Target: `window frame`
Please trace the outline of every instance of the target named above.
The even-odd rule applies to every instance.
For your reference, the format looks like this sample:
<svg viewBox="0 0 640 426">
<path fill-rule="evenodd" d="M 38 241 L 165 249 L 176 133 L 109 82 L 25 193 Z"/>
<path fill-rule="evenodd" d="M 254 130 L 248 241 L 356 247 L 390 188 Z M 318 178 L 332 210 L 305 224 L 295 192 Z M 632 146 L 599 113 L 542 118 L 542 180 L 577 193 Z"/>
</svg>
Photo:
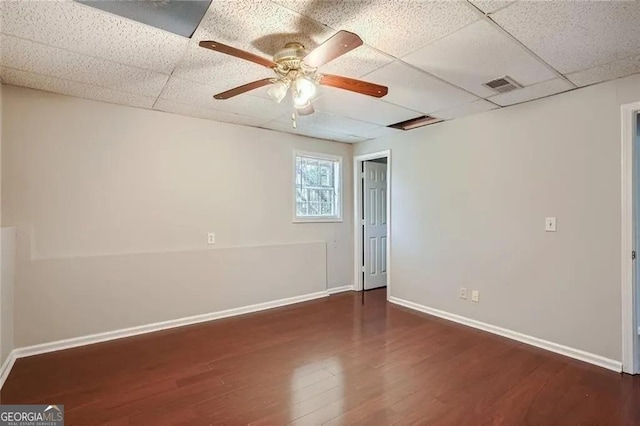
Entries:
<svg viewBox="0 0 640 426">
<path fill-rule="evenodd" d="M 292 160 L 292 180 L 291 184 L 292 188 L 292 218 L 293 223 L 304 223 L 343 222 L 344 177 L 343 160 L 342 156 L 316 152 L 298 150 L 294 150 Z M 337 193 L 336 200 L 338 204 L 337 209 L 337 215 L 331 216 L 297 216 L 297 187 L 296 183 L 297 171 L 297 163 L 296 161 L 298 157 L 303 157 L 321 160 L 338 162 L 337 184 L 334 180 L 334 186 Z"/>
</svg>

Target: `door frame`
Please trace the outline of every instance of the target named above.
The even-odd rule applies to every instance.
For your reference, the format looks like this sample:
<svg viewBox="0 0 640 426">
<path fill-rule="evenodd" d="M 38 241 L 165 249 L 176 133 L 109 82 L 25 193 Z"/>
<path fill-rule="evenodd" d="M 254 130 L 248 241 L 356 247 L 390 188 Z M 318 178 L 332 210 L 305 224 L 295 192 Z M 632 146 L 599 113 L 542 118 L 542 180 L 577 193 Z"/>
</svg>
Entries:
<svg viewBox="0 0 640 426">
<path fill-rule="evenodd" d="M 387 301 L 390 298 L 392 281 L 391 276 L 391 196 L 392 165 L 391 150 L 386 150 L 354 156 L 353 170 L 354 194 L 354 291 L 363 291 L 364 286 L 362 273 L 363 255 L 363 235 L 360 214 L 363 208 L 362 201 L 362 197 L 363 189 L 361 171 L 363 162 L 365 161 L 383 158 L 387 158 L 387 185 L 386 204 L 387 226 L 386 260 L 387 268 Z"/>
<path fill-rule="evenodd" d="M 632 251 L 640 249 L 635 247 L 634 203 L 637 201 L 634 196 L 634 192 L 640 189 L 639 181 L 640 177 L 640 170 L 635 170 L 637 176 L 634 179 L 634 143 L 637 123 L 636 116 L 640 111 L 640 101 L 621 106 L 621 219 L 621 275 L 622 351 L 622 368 L 624 373 L 635 374 L 640 372 L 640 367 L 638 347 L 640 346 L 638 330 L 637 299 L 638 295 L 636 280 L 636 276 L 640 270 L 636 271 L 635 265 L 637 261 L 632 260 Z"/>
</svg>

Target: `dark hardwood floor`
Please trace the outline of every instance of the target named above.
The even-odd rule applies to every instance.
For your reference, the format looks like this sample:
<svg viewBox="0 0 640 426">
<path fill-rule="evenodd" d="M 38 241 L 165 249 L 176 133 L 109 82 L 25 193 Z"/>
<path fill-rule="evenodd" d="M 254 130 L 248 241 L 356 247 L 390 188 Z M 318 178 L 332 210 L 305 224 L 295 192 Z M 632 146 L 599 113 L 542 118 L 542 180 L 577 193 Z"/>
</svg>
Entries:
<svg viewBox="0 0 640 426">
<path fill-rule="evenodd" d="M 507 425 L 640 424 L 640 378 L 622 375 L 503 338 L 387 304 L 384 289 L 366 292 L 366 303 L 362 307 L 359 293 L 347 293 L 279 309 L 17 360 L 2 392 L 2 403 L 65 404 L 66 425 L 109 424 L 113 425 L 200 424 L 366 424 L 502 424 Z"/>
</svg>

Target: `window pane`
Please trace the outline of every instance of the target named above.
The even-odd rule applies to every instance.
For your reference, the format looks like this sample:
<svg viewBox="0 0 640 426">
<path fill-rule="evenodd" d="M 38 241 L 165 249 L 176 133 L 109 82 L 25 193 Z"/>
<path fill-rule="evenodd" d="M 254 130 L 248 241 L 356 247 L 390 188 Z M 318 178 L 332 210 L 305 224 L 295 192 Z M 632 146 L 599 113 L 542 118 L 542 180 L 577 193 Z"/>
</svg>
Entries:
<svg viewBox="0 0 640 426">
<path fill-rule="evenodd" d="M 320 158 L 309 157 L 302 155 L 297 155 L 295 161 L 295 198 L 296 206 L 295 208 L 297 217 L 335 217 L 339 215 L 339 198 L 340 180 L 339 161 Z"/>
</svg>

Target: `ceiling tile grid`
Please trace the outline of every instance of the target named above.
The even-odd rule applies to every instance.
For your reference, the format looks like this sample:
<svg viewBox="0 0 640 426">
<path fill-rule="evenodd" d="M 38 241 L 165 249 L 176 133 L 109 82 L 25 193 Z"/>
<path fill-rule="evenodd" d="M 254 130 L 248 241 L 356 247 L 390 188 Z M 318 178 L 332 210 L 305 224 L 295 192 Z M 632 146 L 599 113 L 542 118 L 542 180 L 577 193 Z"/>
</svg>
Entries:
<svg viewBox="0 0 640 426">
<path fill-rule="evenodd" d="M 502 34 L 495 28 L 485 21 L 478 21 L 445 38 L 441 39 L 402 58 L 402 60 L 430 73 L 442 79 L 465 89 L 481 97 L 488 97 L 494 95 L 494 91 L 483 84 L 500 77 L 509 76 L 525 87 L 557 76 L 546 66 L 530 55 L 520 46 Z"/>
<path fill-rule="evenodd" d="M 478 8 L 485 13 L 490 14 L 502 9 L 515 3 L 515 1 L 488 0 L 470 0 L 473 5 Z"/>
<path fill-rule="evenodd" d="M 206 85 L 203 85 L 173 77 L 171 77 L 161 96 L 162 99 L 198 106 L 225 112 L 238 113 L 243 115 L 255 117 L 265 122 L 277 118 L 288 111 L 269 99 L 265 99 L 248 94 L 231 98 L 226 100 L 214 100 L 212 94 L 217 91 Z"/>
<path fill-rule="evenodd" d="M 342 75 L 353 78 L 359 78 L 367 74 L 388 64 L 394 60 L 393 56 L 386 55 L 375 49 L 364 45 L 336 59 L 327 64 L 322 66 L 322 73 Z"/>
<path fill-rule="evenodd" d="M 307 116 L 298 116 L 296 120 L 298 128 L 312 127 L 339 134 L 346 134 L 355 136 L 376 130 L 381 126 L 374 124 L 344 117 L 316 110 L 316 112 Z M 291 125 L 291 113 L 286 113 L 276 120 L 286 124 Z"/>
<path fill-rule="evenodd" d="M 0 26 L 2 33 L 50 45 L 75 52 L 161 73 L 170 74 L 183 54 L 189 39 L 89 7 L 73 1 L 0 1 Z"/>
<path fill-rule="evenodd" d="M 331 29 L 293 11 L 268 1 L 237 0 L 235 1 L 213 1 L 203 20 L 196 30 L 192 39 L 196 41 L 205 40 L 214 40 L 244 50 L 270 58 L 288 42 L 297 41 L 310 50 L 314 48 L 330 37 L 334 33 Z"/>
<path fill-rule="evenodd" d="M 0 54 L 0 64 L 6 67 L 64 79 L 120 91 L 148 96 L 157 97 L 168 80 L 168 75 L 153 72 L 83 55 L 66 50 L 56 48 L 35 42 L 6 35 L 0 35 L 2 50 Z"/>
<path fill-rule="evenodd" d="M 563 74 L 575 72 L 640 54 L 640 1 L 551 1 L 535 2 L 525 1 L 519 2 L 496 13 L 492 17 L 496 22 L 544 60 Z"/>
<path fill-rule="evenodd" d="M 365 76 L 366 80 L 389 86 L 389 93 L 384 99 L 388 102 L 427 114 L 439 110 L 467 103 L 477 99 L 477 97 L 467 92 L 420 71 L 401 62 L 396 61 Z"/>
<path fill-rule="evenodd" d="M 508 106 L 536 99 L 549 96 L 573 89 L 573 85 L 565 79 L 557 78 L 530 86 L 504 93 L 488 98 L 488 100 L 502 106 Z"/>
<path fill-rule="evenodd" d="M 0 1 L 0 77 L 6 83 L 74 96 L 251 126 L 269 127 L 279 131 L 350 143 L 400 132 L 384 126 L 425 114 L 449 120 L 547 96 L 640 72 L 640 1 L 574 1 L 528 2 L 493 0 L 447 1 L 319 0 L 259 0 L 213 1 L 191 39 L 69 0 L 27 1 Z M 213 95 L 251 81 L 275 76 L 270 69 L 197 46 L 200 40 L 213 40 L 269 58 L 288 41 L 299 41 L 311 50 L 341 29 L 357 33 L 366 44 L 321 67 L 320 71 L 387 85 L 390 93 L 382 100 L 322 86 L 314 101 L 316 114 L 299 118 L 297 130 L 289 125 L 292 106 L 289 97 L 280 104 L 273 103 L 262 88 L 225 101 L 213 100 Z M 501 95 L 484 86 L 484 82 L 507 75 L 525 87 Z"/>
<path fill-rule="evenodd" d="M 190 80 L 198 83 L 207 84 L 219 91 L 224 91 L 248 82 L 274 76 L 271 70 L 251 62 L 246 61 L 236 58 L 211 51 L 198 46 L 196 42 L 192 42 L 189 46 L 183 59 L 177 66 L 172 75 L 185 80 Z"/>
<path fill-rule="evenodd" d="M 366 97 L 352 92 L 326 87 L 322 87 L 322 91 L 323 95 L 314 102 L 314 109 L 353 119 L 385 126 L 420 116 L 420 112 L 395 105 L 378 99 Z"/>
<path fill-rule="evenodd" d="M 383 126 L 376 129 L 370 130 L 372 131 L 363 132 L 360 136 L 367 139 L 375 139 L 392 135 L 396 135 L 401 133 L 404 131 L 402 130 Z"/>
<path fill-rule="evenodd" d="M 4 83 L 17 86 L 27 87 L 44 91 L 63 94 L 80 98 L 100 100 L 104 102 L 143 108 L 151 108 L 156 100 L 156 98 L 128 93 L 125 93 L 88 84 L 65 80 L 53 77 L 2 67 L 0 67 L 0 76 Z"/>
<path fill-rule="evenodd" d="M 434 112 L 430 115 L 447 120 L 464 117 L 465 116 L 487 111 L 499 108 L 499 106 L 495 104 L 482 99 L 480 99 L 475 101 L 447 109 Z"/>
<path fill-rule="evenodd" d="M 259 127 L 284 133 L 288 133 L 340 142 L 347 143 L 354 143 L 363 141 L 369 138 L 353 135 L 336 133 L 322 128 L 315 127 L 310 125 L 293 127 L 289 117 L 289 123 L 285 120 L 274 120 Z"/>
<path fill-rule="evenodd" d="M 157 110 L 173 113 L 218 121 L 251 126 L 259 126 L 268 121 L 262 118 L 251 117 L 240 114 L 216 110 L 208 108 L 170 101 L 163 99 L 158 99 L 153 108 Z"/>
<path fill-rule="evenodd" d="M 596 83 L 607 80 L 623 77 L 637 73 L 640 73 L 640 55 L 635 56 L 599 66 L 567 75 L 568 79 L 578 86 L 580 87 Z"/>
<path fill-rule="evenodd" d="M 446 36 L 478 19 L 463 1 L 344 1 L 340 0 L 326 1 L 306 0 L 300 1 L 276 0 L 277 3 L 329 26 L 334 29 L 344 29 L 358 34 L 365 43 L 396 57 L 402 56 L 430 42 Z"/>
</svg>

